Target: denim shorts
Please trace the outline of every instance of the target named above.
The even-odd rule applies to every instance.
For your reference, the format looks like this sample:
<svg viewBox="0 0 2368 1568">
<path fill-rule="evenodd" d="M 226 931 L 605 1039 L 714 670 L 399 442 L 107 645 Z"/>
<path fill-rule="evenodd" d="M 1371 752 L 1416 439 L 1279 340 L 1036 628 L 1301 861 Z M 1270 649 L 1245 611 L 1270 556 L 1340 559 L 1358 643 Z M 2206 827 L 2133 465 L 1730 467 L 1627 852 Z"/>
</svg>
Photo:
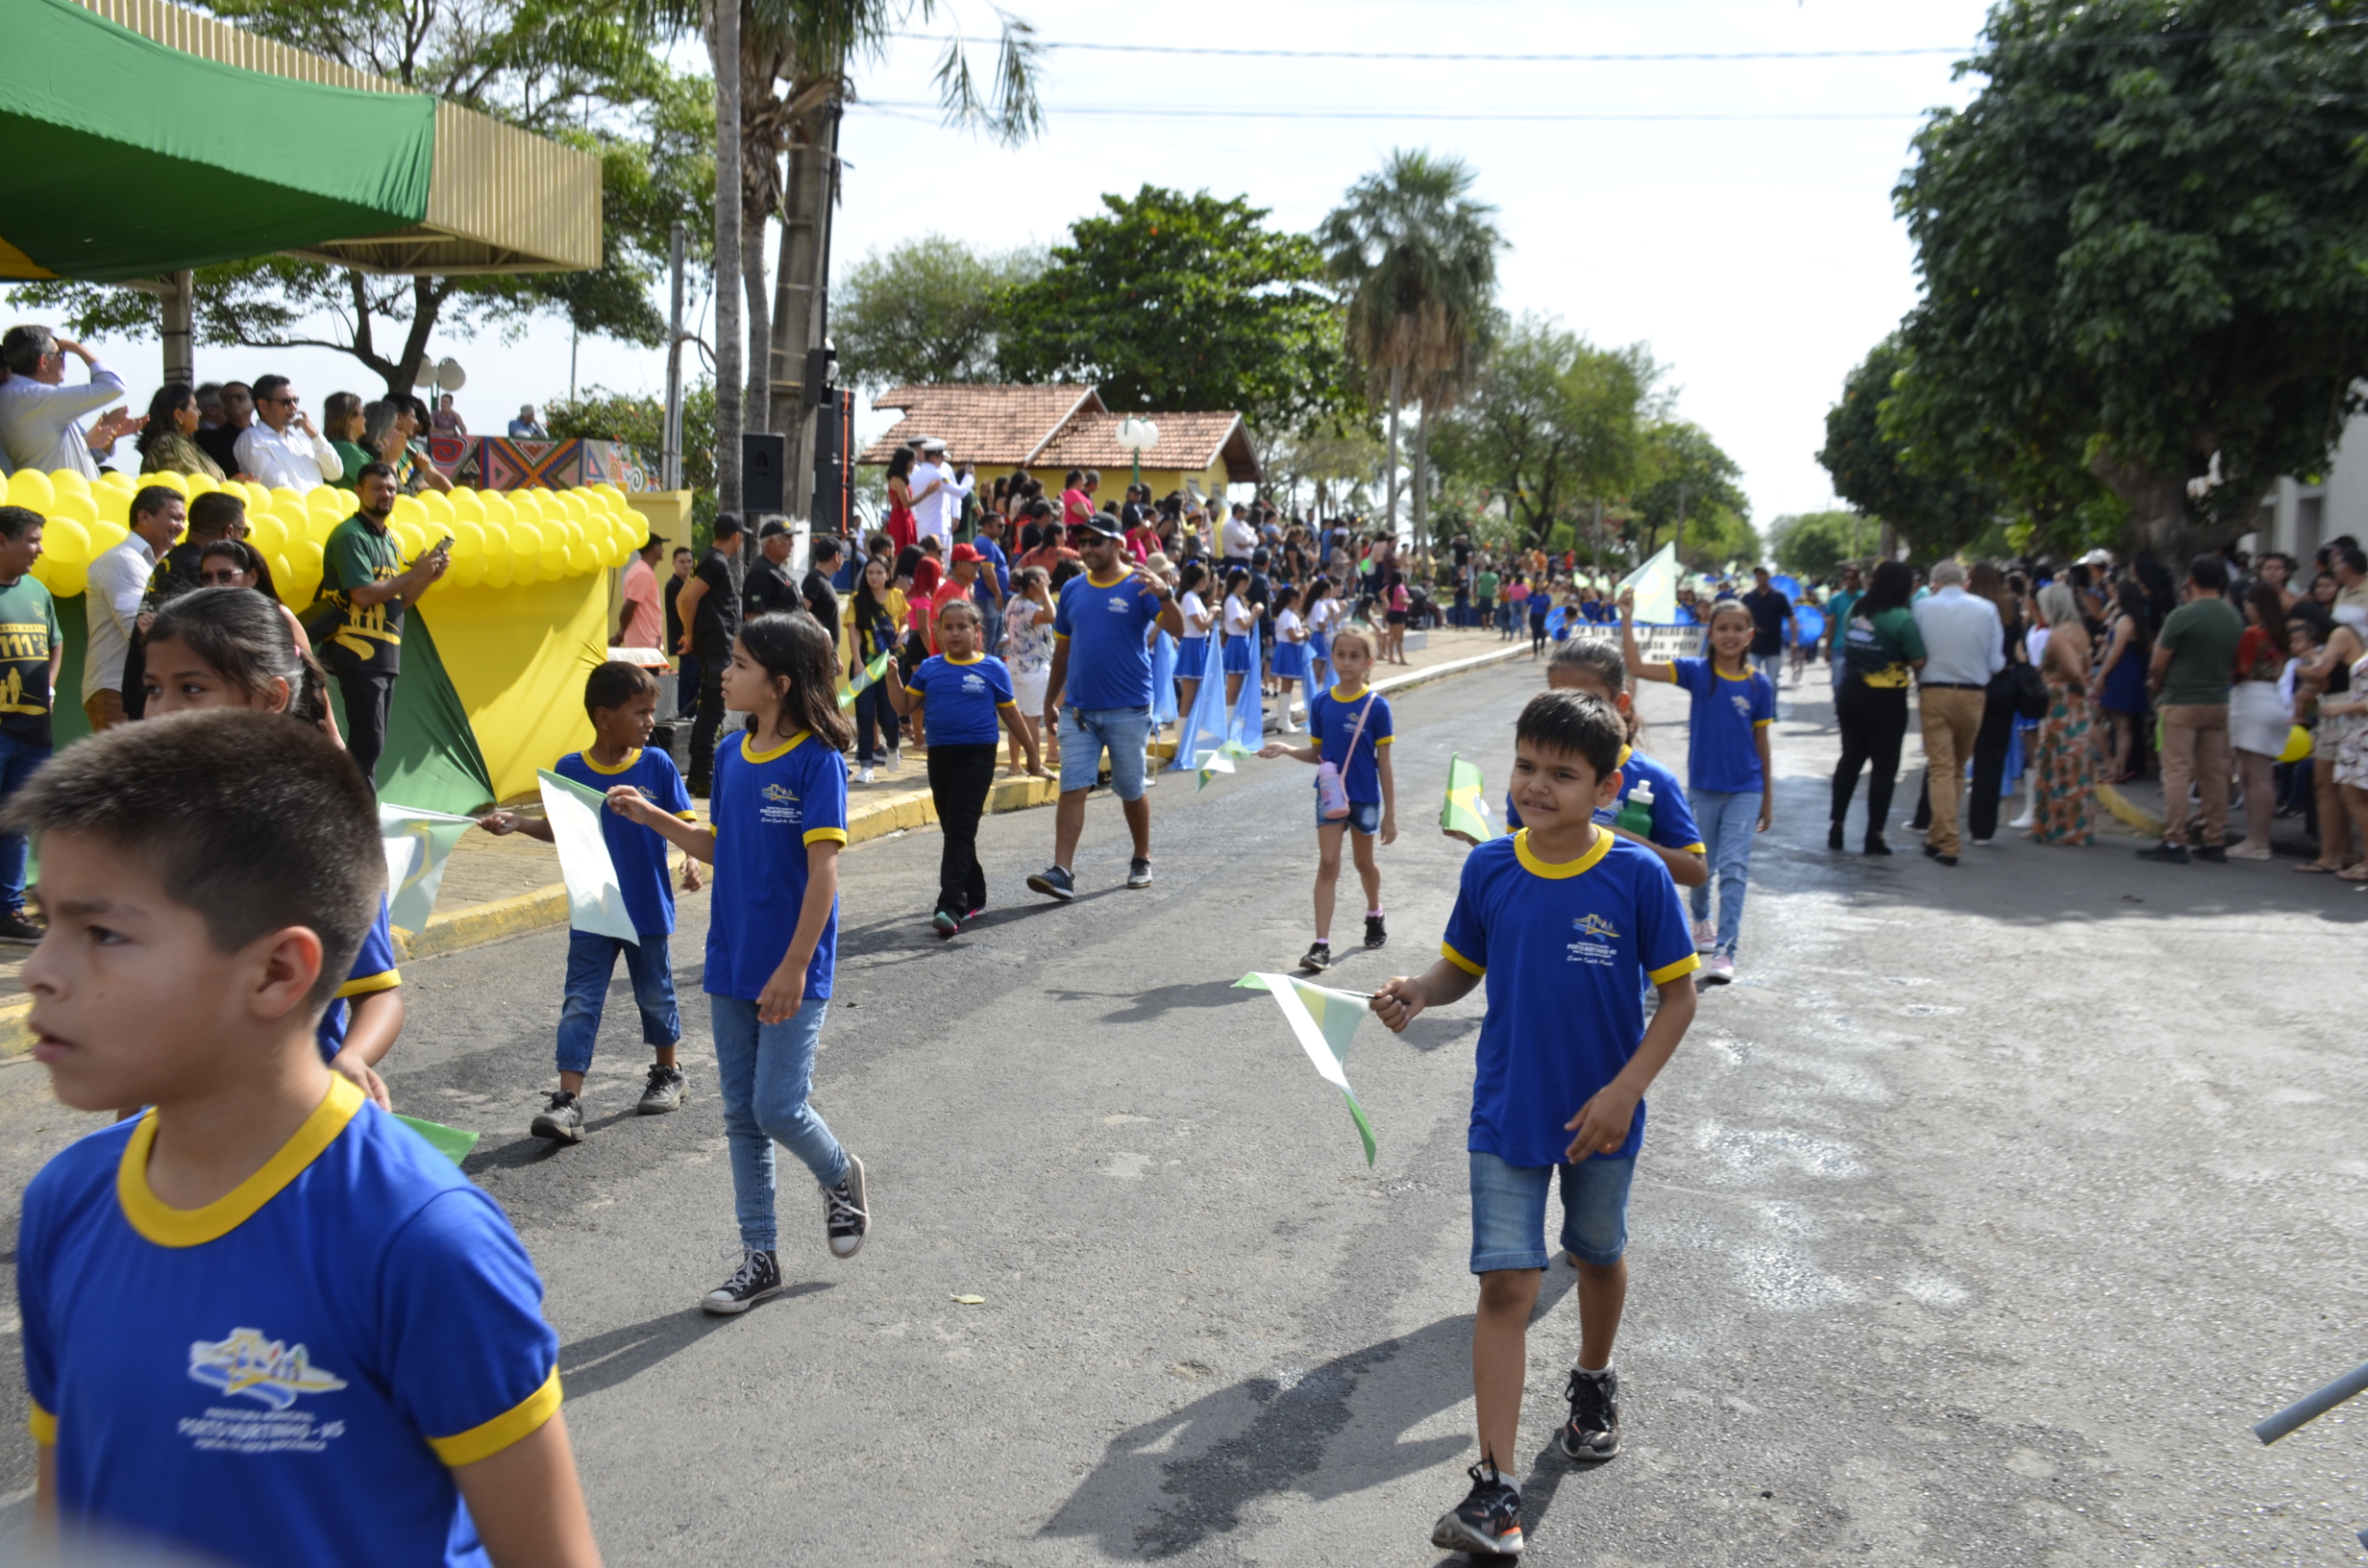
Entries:
<svg viewBox="0 0 2368 1568">
<path fill-rule="evenodd" d="M 1065 794 L 1090 789 L 1097 782 L 1102 747 L 1108 747 L 1112 792 L 1128 803 L 1141 797 L 1145 788 L 1147 746 L 1151 726 L 1151 709 L 1145 707 L 1090 709 L 1063 706 L 1060 721 L 1060 791 Z"/>
<path fill-rule="evenodd" d="M 1468 1152 L 1473 1235 L 1470 1267 L 1473 1273 L 1546 1267 L 1550 1259 L 1543 1243 L 1548 1190 L 1559 1171 L 1564 1213 L 1561 1245 L 1585 1262 L 1606 1266 L 1621 1260 L 1626 1242 L 1625 1213 L 1636 1160 L 1592 1157 L 1577 1164 L 1517 1167 L 1486 1151 Z"/>
<path fill-rule="evenodd" d="M 1378 833 L 1381 811 L 1381 802 L 1348 801 L 1348 815 L 1344 819 L 1325 819 L 1320 794 L 1316 804 L 1317 821 L 1320 828 L 1328 825 L 1344 824 L 1349 829 L 1362 836 L 1372 837 Z"/>
</svg>

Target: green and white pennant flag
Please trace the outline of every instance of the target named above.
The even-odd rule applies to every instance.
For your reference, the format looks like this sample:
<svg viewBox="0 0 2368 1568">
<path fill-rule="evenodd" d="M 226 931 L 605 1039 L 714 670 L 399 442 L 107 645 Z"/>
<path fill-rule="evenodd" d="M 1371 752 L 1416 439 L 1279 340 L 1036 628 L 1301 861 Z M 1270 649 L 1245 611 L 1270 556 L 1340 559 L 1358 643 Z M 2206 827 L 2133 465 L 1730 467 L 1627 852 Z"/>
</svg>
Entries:
<svg viewBox="0 0 2368 1568">
<path fill-rule="evenodd" d="M 1492 840 L 1498 834 L 1489 821 L 1484 781 L 1479 768 L 1452 753 L 1446 789 L 1440 821 L 1443 833 L 1473 845 Z"/>
<path fill-rule="evenodd" d="M 1238 989 L 1264 990 L 1273 996 L 1319 1074 L 1342 1091 L 1363 1144 L 1369 1167 L 1375 1162 L 1376 1142 L 1369 1121 L 1344 1073 L 1344 1056 L 1359 1020 L 1369 1011 L 1369 998 L 1361 994 L 1312 985 L 1285 973 L 1251 972 L 1235 983 Z"/>
<path fill-rule="evenodd" d="M 852 707 L 858 694 L 883 678 L 893 655 L 892 651 L 884 650 L 861 670 L 846 691 L 838 695 L 837 705 L 843 709 Z"/>
<path fill-rule="evenodd" d="M 613 937 L 638 945 L 638 934 L 623 901 L 620 882 L 602 829 L 601 813 L 606 809 L 606 795 L 547 771 L 537 771 L 546 819 L 551 826 L 569 899 L 572 929 Z"/>
<path fill-rule="evenodd" d="M 423 931 L 434 905 L 447 859 L 462 834 L 477 824 L 471 818 L 381 802 L 379 808 L 383 851 L 387 862 L 390 925 L 417 934 Z"/>
</svg>

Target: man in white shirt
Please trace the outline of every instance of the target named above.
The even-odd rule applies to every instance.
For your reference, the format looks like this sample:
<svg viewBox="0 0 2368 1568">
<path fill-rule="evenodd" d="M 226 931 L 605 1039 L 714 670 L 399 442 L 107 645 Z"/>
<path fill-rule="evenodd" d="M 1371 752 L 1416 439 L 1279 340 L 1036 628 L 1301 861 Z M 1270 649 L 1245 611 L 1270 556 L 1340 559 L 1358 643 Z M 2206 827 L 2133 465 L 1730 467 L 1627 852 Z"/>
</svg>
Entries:
<svg viewBox="0 0 2368 1568">
<path fill-rule="evenodd" d="M 126 721 L 121 686 L 133 630 L 158 562 L 181 533 L 186 517 L 184 500 L 177 492 L 161 486 L 148 486 L 135 494 L 130 508 L 131 535 L 90 563 L 86 576 L 86 611 L 88 623 L 82 680 L 83 706 L 94 733 Z"/>
<path fill-rule="evenodd" d="M 1931 595 L 1912 605 L 1914 622 L 1926 647 L 1927 660 L 1918 674 L 1920 719 L 1928 764 L 1926 785 L 1932 816 L 1924 854 L 1955 867 L 1960 853 L 1959 798 L 1984 712 L 1987 683 L 2005 665 L 2003 624 L 1993 601 L 1964 592 L 1965 569 L 1956 560 L 1943 560 L 1930 569 Z"/>
<path fill-rule="evenodd" d="M 258 423 L 239 434 L 235 448 L 239 470 L 267 487 L 291 489 L 301 495 L 343 477 L 343 461 L 332 444 L 318 433 L 309 416 L 301 412 L 287 378 L 274 375 L 260 378 L 252 385 Z"/>
<path fill-rule="evenodd" d="M 95 479 L 99 470 L 81 418 L 125 397 L 126 382 L 76 341 L 58 338 L 45 327 L 28 325 L 12 328 L 0 340 L 0 358 L 10 374 L 0 385 L 0 470 L 74 471 Z M 114 435 L 132 425 L 121 407 L 101 418 L 96 429 L 100 452 L 111 452 Z M 71 387 L 63 385 L 66 355 L 82 358 L 88 372 L 86 384 Z"/>
<path fill-rule="evenodd" d="M 917 523 L 917 540 L 936 536 L 949 551 L 951 543 L 948 504 L 954 500 L 951 476 L 946 461 L 946 443 L 932 438 L 924 444 L 923 453 L 909 478 Z"/>
<path fill-rule="evenodd" d="M 1246 508 L 1237 503 L 1231 509 L 1230 514 L 1221 530 L 1221 547 L 1223 564 L 1246 566 L 1258 546 L 1259 532 L 1247 520 Z"/>
</svg>

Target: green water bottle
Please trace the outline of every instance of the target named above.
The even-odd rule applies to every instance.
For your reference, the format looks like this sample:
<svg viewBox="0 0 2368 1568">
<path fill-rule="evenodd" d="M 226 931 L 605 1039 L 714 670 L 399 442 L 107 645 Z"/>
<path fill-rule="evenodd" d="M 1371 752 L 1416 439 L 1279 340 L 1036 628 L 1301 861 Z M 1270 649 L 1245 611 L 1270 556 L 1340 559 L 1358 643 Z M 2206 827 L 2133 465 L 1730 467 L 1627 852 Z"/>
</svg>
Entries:
<svg viewBox="0 0 2368 1568">
<path fill-rule="evenodd" d="M 1640 779 L 1625 798 L 1614 823 L 1620 831 L 1642 839 L 1649 838 L 1653 821 L 1652 809 L 1655 802 L 1655 796 L 1649 780 Z"/>
</svg>

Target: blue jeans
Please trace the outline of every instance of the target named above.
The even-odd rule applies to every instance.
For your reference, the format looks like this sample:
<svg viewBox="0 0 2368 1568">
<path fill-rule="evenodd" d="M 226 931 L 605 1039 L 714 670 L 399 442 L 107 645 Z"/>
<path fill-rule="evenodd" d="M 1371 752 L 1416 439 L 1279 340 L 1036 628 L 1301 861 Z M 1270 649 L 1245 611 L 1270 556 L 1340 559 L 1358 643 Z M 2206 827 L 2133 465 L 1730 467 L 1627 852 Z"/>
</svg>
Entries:
<svg viewBox="0 0 2368 1568">
<path fill-rule="evenodd" d="M 775 1145 L 777 1141 L 806 1164 L 820 1185 L 833 1188 L 847 1176 L 849 1159 L 828 1127 L 807 1103 L 816 1048 L 828 1006 L 826 999 L 806 998 L 794 1017 L 780 1024 L 759 1025 L 755 1000 L 710 994 L 711 1017 L 734 1186 L 736 1216 L 744 1248 L 777 1251 Z"/>
<path fill-rule="evenodd" d="M 1147 746 L 1150 732 L 1151 709 L 1147 704 L 1141 707 L 1084 709 L 1065 705 L 1060 711 L 1060 791 L 1065 794 L 1090 789 L 1097 780 L 1102 747 L 1108 750 L 1112 791 L 1122 802 L 1140 799 L 1145 788 Z"/>
<path fill-rule="evenodd" d="M 1468 1153 L 1472 1219 L 1471 1272 L 1478 1274 L 1503 1270 L 1546 1268 L 1549 1259 L 1543 1240 L 1548 1191 L 1559 1180 L 1565 1218 L 1559 1240 L 1564 1248 L 1587 1263 L 1607 1267 L 1622 1258 L 1626 1239 L 1625 1214 L 1636 1161 L 1594 1156 L 1575 1164 L 1518 1167 L 1485 1150 Z"/>
<path fill-rule="evenodd" d="M 672 717 L 687 719 L 695 716 L 699 687 L 699 660 L 695 654 L 681 654 L 677 657 L 677 714 Z"/>
<path fill-rule="evenodd" d="M 0 733 L 0 804 L 4 804 L 27 784 L 52 755 L 52 747 Z M 24 835 L 0 835 L 0 916 L 19 916 L 23 910 L 29 843 Z"/>
<path fill-rule="evenodd" d="M 557 1029 L 556 1057 L 560 1072 L 588 1072 L 617 956 L 623 954 L 642 1023 L 644 1042 L 655 1047 L 670 1047 L 679 1042 L 680 1027 L 667 938 L 664 933 L 641 933 L 639 945 L 606 935 L 571 930 L 562 1010 Z"/>
<path fill-rule="evenodd" d="M 1726 793 L 1693 790 L 1688 796 L 1705 844 L 1712 878 L 1690 890 L 1691 912 L 1696 922 L 1709 919 L 1712 882 L 1719 889 L 1716 951 L 1731 957 L 1735 954 L 1747 890 L 1749 861 L 1763 797 L 1760 793 Z"/>
<path fill-rule="evenodd" d="M 1755 653 L 1750 656 L 1753 667 L 1768 680 L 1771 689 L 1772 704 L 1776 717 L 1783 718 L 1782 679 L 1787 660 L 1785 652 L 1780 649 L 1777 653 L 1764 655 Z"/>
</svg>

